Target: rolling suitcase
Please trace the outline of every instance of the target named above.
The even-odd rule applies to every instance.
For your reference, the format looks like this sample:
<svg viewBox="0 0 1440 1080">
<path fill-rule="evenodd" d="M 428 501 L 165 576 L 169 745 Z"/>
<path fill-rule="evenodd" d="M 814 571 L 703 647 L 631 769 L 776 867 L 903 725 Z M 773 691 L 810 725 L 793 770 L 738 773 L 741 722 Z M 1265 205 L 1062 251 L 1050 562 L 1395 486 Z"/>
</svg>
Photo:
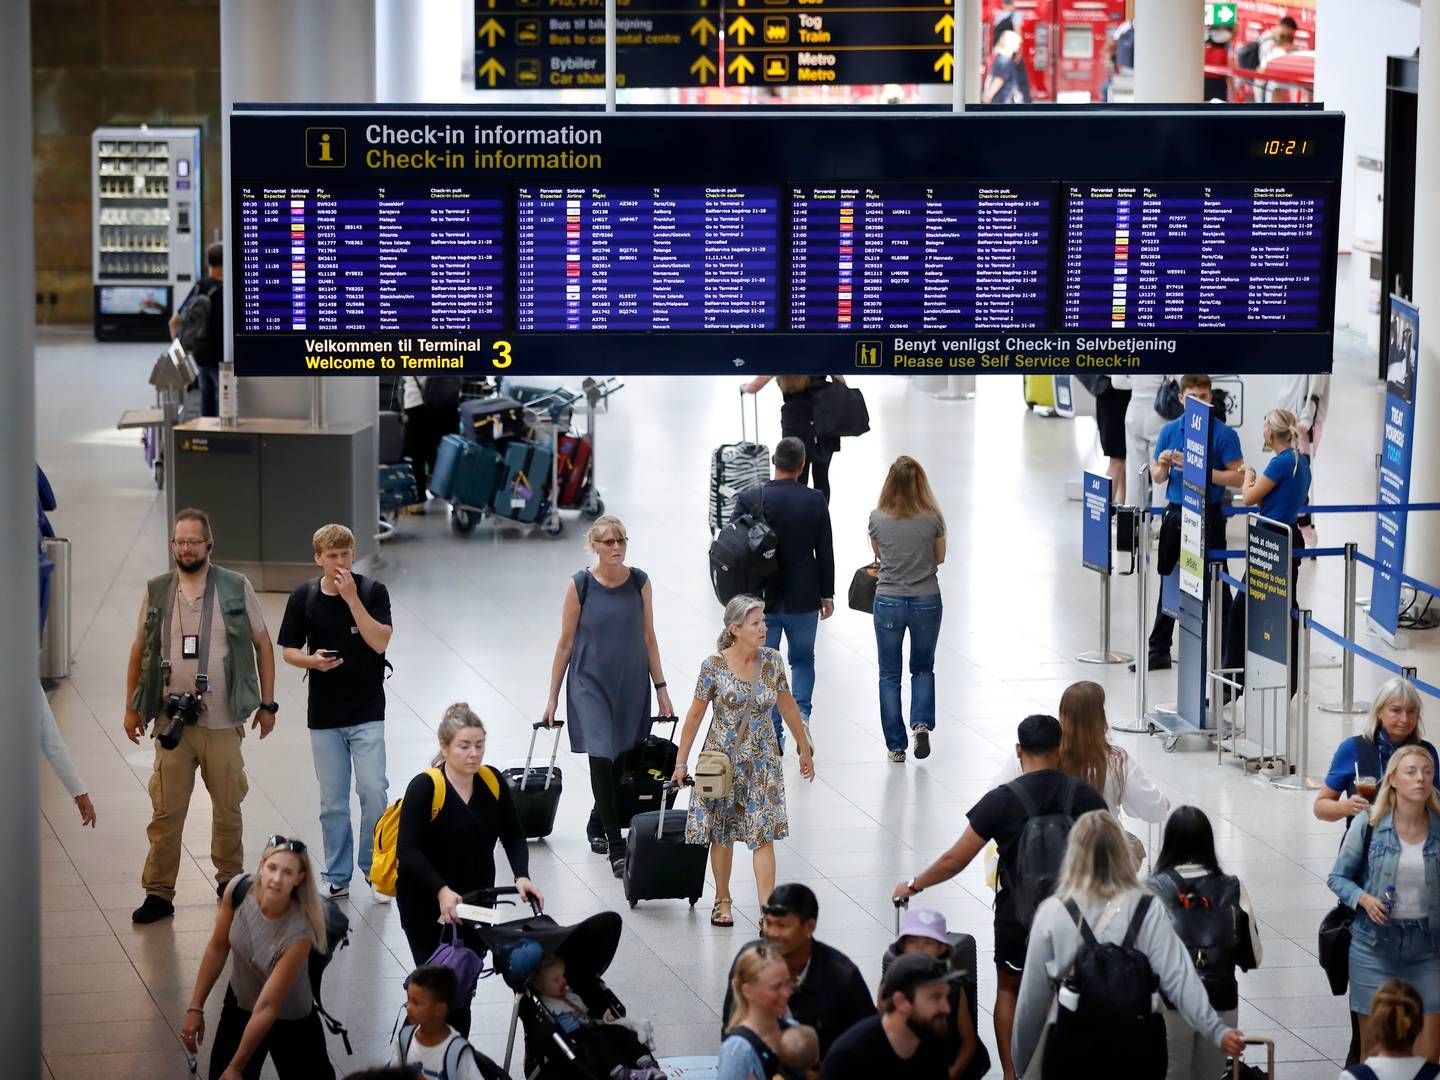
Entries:
<svg viewBox="0 0 1440 1080">
<path fill-rule="evenodd" d="M 976 940 L 972 935 L 951 931 L 945 935 L 952 949 L 948 961 L 951 970 L 960 974 L 960 982 L 967 996 L 968 1009 L 972 1024 L 978 1024 L 978 956 Z M 895 933 L 899 933 L 902 912 L 909 906 L 909 900 L 902 898 L 894 901 L 895 917 Z M 888 951 L 882 958 L 882 978 L 893 958 Z"/>
<path fill-rule="evenodd" d="M 400 413 L 393 411 L 380 411 L 378 415 L 378 426 L 377 445 L 378 459 L 381 464 L 393 464 L 405 461 L 403 420 Z"/>
<path fill-rule="evenodd" d="M 504 461 L 506 472 L 501 489 L 494 498 L 494 510 L 497 515 L 525 524 L 532 524 L 538 521 L 544 513 L 550 475 L 552 451 L 547 447 L 540 444 L 516 441 L 506 446 Z"/>
<path fill-rule="evenodd" d="M 407 506 L 421 502 L 416 478 L 409 462 L 380 464 L 378 480 L 379 504 L 381 513 L 393 513 Z"/>
<path fill-rule="evenodd" d="M 559 456 L 557 505 L 563 508 L 574 508 L 579 506 L 590 481 L 592 442 L 590 436 L 562 435 L 558 441 Z"/>
<path fill-rule="evenodd" d="M 1038 410 L 1053 410 L 1055 406 L 1054 377 L 1039 375 L 1022 375 L 1024 400 L 1028 408 Z"/>
<path fill-rule="evenodd" d="M 537 839 L 546 837 L 552 832 L 563 787 L 562 770 L 555 765 L 560 735 L 565 722 L 557 721 L 554 725 L 554 742 L 549 767 L 531 767 L 538 730 L 545 726 L 542 720 L 532 725 L 532 736 L 524 766 L 505 769 L 504 776 L 510 786 L 526 839 Z"/>
<path fill-rule="evenodd" d="M 739 494 L 770 479 L 770 452 L 766 446 L 748 440 L 744 412 L 744 395 L 742 390 L 741 403 L 742 429 L 740 442 L 720 446 L 713 452 L 710 471 L 708 518 L 712 537 L 729 523 Z M 755 428 L 758 441 L 758 398 L 755 403 Z"/>
<path fill-rule="evenodd" d="M 632 909 L 642 900 L 687 899 L 693 907 L 704 891 L 709 845 L 686 843 L 684 838 L 688 811 L 671 809 L 650 811 L 633 817 L 627 837 L 623 878 L 625 895 Z M 673 785 L 667 780 L 663 786 L 668 791 Z M 694 783 L 687 777 L 686 785 Z"/>
<path fill-rule="evenodd" d="M 639 814 L 659 809 L 664 782 L 673 774 L 677 760 L 678 748 L 673 741 L 680 717 L 656 717 L 651 720 L 652 730 L 636 745 L 620 757 L 620 777 L 617 784 L 617 820 L 628 823 Z M 665 723 L 672 725 L 668 738 L 654 734 L 653 726 Z M 672 808 L 679 791 L 671 788 L 664 799 L 666 809 Z"/>
<path fill-rule="evenodd" d="M 506 471 L 503 459 L 490 447 L 467 442 L 456 468 L 452 488 L 452 496 L 455 501 L 464 505 L 484 509 L 492 507 Z"/>
<path fill-rule="evenodd" d="M 452 497 L 456 474 L 459 464 L 467 449 L 467 441 L 458 435 L 445 435 L 440 441 L 437 451 L 436 462 L 429 481 L 429 489 L 436 497 L 447 500 Z"/>
<path fill-rule="evenodd" d="M 529 430 L 521 404 L 509 397 L 491 397 L 463 402 L 460 406 L 460 433 L 469 440 L 491 446 L 498 442 L 525 437 Z"/>
</svg>

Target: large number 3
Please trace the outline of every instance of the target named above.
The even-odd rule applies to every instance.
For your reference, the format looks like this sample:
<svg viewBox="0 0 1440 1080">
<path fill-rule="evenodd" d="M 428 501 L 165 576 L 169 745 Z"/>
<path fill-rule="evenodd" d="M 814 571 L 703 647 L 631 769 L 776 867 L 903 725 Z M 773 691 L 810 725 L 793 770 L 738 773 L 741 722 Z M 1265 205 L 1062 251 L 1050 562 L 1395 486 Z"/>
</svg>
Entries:
<svg viewBox="0 0 1440 1080">
<path fill-rule="evenodd" d="M 510 343 L 504 340 L 500 340 L 493 343 L 492 349 L 495 354 L 492 358 L 492 366 L 498 369 L 508 368 L 513 362 L 512 348 Z"/>
</svg>

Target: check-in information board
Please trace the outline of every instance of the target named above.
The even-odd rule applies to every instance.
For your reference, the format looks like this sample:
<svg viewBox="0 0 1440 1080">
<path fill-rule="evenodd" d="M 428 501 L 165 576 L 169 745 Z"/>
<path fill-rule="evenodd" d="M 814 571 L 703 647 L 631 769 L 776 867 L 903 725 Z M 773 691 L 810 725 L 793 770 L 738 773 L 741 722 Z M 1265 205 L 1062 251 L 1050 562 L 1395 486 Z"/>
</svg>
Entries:
<svg viewBox="0 0 1440 1080">
<path fill-rule="evenodd" d="M 323 114 L 244 106 L 231 117 L 234 356 L 241 375 L 455 371 L 511 374 L 789 372 L 1003 373 L 1292 372 L 1329 370 L 1342 116 L 1317 111 L 928 114 L 495 114 L 410 111 Z"/>
</svg>

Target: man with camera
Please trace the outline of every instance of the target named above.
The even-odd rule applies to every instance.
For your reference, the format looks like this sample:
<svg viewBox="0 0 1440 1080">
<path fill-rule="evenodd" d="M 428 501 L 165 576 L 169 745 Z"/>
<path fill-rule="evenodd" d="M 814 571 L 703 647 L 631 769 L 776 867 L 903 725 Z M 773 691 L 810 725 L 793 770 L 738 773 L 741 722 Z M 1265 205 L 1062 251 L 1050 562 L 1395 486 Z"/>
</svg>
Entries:
<svg viewBox="0 0 1440 1080">
<path fill-rule="evenodd" d="M 254 590 L 244 575 L 210 564 L 213 536 L 207 514 L 195 508 L 178 512 L 171 537 L 176 569 L 149 580 L 127 671 L 126 735 L 136 744 L 150 721 L 157 743 L 154 769 L 149 785 L 154 815 L 147 829 L 150 847 L 141 878 L 146 900 L 131 914 L 134 923 L 151 923 L 172 915 L 184 824 L 198 766 L 212 803 L 211 855 L 221 893 L 227 881 L 243 872 L 241 803 L 248 789 L 240 743 L 252 712 L 262 740 L 273 729 L 278 706 L 273 700 L 275 663 L 272 644 Z"/>
</svg>

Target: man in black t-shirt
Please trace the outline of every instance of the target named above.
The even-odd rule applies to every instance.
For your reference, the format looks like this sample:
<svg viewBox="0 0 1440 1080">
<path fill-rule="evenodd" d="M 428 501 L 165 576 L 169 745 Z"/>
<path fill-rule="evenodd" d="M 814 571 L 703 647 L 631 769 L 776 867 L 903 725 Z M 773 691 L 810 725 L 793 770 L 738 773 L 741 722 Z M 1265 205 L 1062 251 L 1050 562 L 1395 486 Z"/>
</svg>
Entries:
<svg viewBox="0 0 1440 1080">
<path fill-rule="evenodd" d="M 951 1007 L 949 983 L 962 978 L 938 958 L 917 954 L 906 954 L 895 959 L 880 982 L 880 1015 L 859 1022 L 838 1038 L 823 1062 L 820 1080 L 946 1080 L 950 1063 L 945 1049 Z"/>
<path fill-rule="evenodd" d="M 1022 802 L 1006 784 L 987 793 L 968 813 L 969 825 L 956 843 L 925 870 L 895 887 L 894 898 L 913 897 L 925 888 L 947 880 L 961 873 L 992 839 L 999 850 L 999 890 L 995 905 L 994 931 L 997 990 L 994 1018 L 999 1052 L 1004 1076 L 1014 1077 L 1010 1048 L 1014 1014 L 1027 945 L 1028 927 L 1019 921 L 1006 881 L 1013 880 L 1018 843 L 1028 818 Z M 1035 807 L 1035 816 L 1063 813 L 1068 793 L 1074 788 L 1069 812 L 1072 820 L 1091 810 L 1108 810 L 1103 798 L 1092 786 L 1058 772 L 1061 729 L 1057 718 L 1032 714 L 1019 724 L 1016 749 L 1023 775 L 1010 783 L 1021 786 Z"/>
<path fill-rule="evenodd" d="M 308 720 L 315 770 L 321 793 L 321 823 L 325 860 L 323 894 L 335 899 L 347 895 L 355 862 L 369 883 L 374 827 L 387 806 L 384 730 L 384 654 L 392 634 L 390 599 L 383 583 L 351 572 L 355 545 L 353 533 L 346 526 L 331 524 L 314 532 L 315 560 L 324 574 L 299 586 L 290 595 L 278 637 L 285 663 L 308 671 Z M 357 860 L 350 818 L 351 765 L 362 812 Z M 374 893 L 377 903 L 388 903 L 390 898 Z"/>
</svg>

